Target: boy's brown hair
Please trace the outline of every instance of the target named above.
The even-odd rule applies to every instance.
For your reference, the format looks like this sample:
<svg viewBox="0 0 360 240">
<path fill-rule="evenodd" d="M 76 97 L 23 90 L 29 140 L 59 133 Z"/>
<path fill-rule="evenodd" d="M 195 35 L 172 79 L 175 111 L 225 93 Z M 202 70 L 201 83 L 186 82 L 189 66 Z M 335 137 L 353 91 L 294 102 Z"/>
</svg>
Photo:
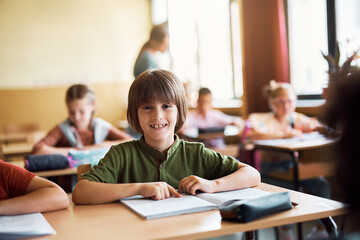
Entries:
<svg viewBox="0 0 360 240">
<path fill-rule="evenodd" d="M 175 129 L 175 134 L 182 127 L 185 121 L 187 112 L 187 105 L 185 93 L 185 90 L 181 81 L 171 72 L 164 70 L 156 69 L 158 70 L 148 70 L 139 75 L 132 84 L 129 91 L 128 100 L 127 118 L 130 125 L 133 130 L 139 133 L 142 133 L 138 117 L 138 108 L 145 103 L 150 103 L 157 99 L 174 103 L 177 107 L 178 113 L 178 117 Z"/>
<path fill-rule="evenodd" d="M 85 97 L 87 97 L 89 101 L 89 103 L 91 103 L 95 102 L 95 94 L 93 90 L 88 86 L 83 84 L 77 84 L 70 86 L 66 93 L 66 99 L 65 99 L 67 104 L 71 101 L 84 98 Z"/>
</svg>

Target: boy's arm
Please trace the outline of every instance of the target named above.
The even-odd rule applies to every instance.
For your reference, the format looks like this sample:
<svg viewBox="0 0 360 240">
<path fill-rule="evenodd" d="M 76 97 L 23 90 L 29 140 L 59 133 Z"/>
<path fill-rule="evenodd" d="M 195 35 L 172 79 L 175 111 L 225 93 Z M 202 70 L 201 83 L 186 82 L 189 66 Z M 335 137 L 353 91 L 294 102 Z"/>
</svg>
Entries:
<svg viewBox="0 0 360 240">
<path fill-rule="evenodd" d="M 105 183 L 93 182 L 82 178 L 76 186 L 72 194 L 72 199 L 75 204 L 96 204 L 107 203 L 120 200 L 120 199 L 136 195 L 141 195 L 144 197 L 150 197 L 157 200 L 163 199 L 172 196 L 180 197 L 180 194 L 172 187 L 164 182 L 136 183 L 123 183 L 119 184 Z"/>
<path fill-rule="evenodd" d="M 35 176 L 31 181 L 28 186 L 25 194 L 21 196 L 0 201 L 0 215 L 14 215 L 30 213 L 41 212 L 45 212 L 57 210 L 67 208 L 69 204 L 69 199 L 67 195 L 59 186 L 54 183 L 42 178 Z"/>
<path fill-rule="evenodd" d="M 211 193 L 223 191 L 227 191 L 244 188 L 256 186 L 260 184 L 260 174 L 257 170 L 250 166 L 239 162 L 238 170 L 233 173 L 218 179 L 211 180 L 207 180 L 196 176 L 190 176 L 185 178 L 180 181 L 179 186 L 179 193 L 185 192 L 190 194 L 195 195 L 196 190 L 200 190 L 204 192 Z"/>
</svg>

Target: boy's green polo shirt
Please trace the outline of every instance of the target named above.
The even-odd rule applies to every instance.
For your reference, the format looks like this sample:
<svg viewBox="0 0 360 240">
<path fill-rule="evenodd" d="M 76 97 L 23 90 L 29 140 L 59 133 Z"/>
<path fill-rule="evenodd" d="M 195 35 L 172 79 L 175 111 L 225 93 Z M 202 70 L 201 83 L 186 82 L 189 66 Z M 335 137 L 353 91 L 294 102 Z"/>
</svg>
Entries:
<svg viewBox="0 0 360 240">
<path fill-rule="evenodd" d="M 176 189 L 181 179 L 191 175 L 195 175 L 210 180 L 222 177 L 234 172 L 238 169 L 238 162 L 235 158 L 227 156 L 223 156 L 215 151 L 205 148 L 203 144 L 184 141 L 175 136 L 176 139 L 173 145 L 168 151 L 167 156 L 163 156 L 160 152 L 152 148 L 146 144 L 143 137 L 141 139 L 122 143 L 112 147 L 103 159 L 87 173 L 81 178 L 93 181 L 107 183 L 135 183 L 144 182 L 165 181 Z"/>
</svg>

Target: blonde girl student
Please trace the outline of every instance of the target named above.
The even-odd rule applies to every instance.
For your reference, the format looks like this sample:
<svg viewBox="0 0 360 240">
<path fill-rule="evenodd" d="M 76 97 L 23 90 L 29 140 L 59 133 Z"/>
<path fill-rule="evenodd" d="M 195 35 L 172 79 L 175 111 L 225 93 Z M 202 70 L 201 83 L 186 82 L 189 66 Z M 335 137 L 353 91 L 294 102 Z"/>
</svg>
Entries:
<svg viewBox="0 0 360 240">
<path fill-rule="evenodd" d="M 287 83 L 277 83 L 272 80 L 269 84 L 264 87 L 264 93 L 268 100 L 269 105 L 272 111 L 268 113 L 256 113 L 250 114 L 249 119 L 251 127 L 249 138 L 253 140 L 258 139 L 269 139 L 290 138 L 300 136 L 304 133 L 308 133 L 323 128 L 317 119 L 308 117 L 300 113 L 295 112 L 297 96 L 291 85 Z M 291 183 L 276 180 L 268 177 L 269 173 L 273 171 L 285 171 L 292 167 L 292 162 L 288 154 L 267 150 L 260 150 L 262 181 L 288 188 L 293 188 Z M 325 178 L 319 177 L 320 178 L 299 181 L 304 190 L 314 195 L 330 198 L 330 188 Z M 326 231 L 321 223 L 311 232 L 308 239 L 316 237 L 326 237 Z M 281 231 L 286 228 L 280 228 L 280 235 L 280 239 L 293 239 L 292 233 L 285 231 Z"/>
<path fill-rule="evenodd" d="M 141 195 L 145 197 L 151 197 L 158 200 L 173 196 L 180 197 L 180 193 L 194 194 L 198 190 L 211 193 L 255 186 L 260 183 L 260 175 L 255 169 L 245 164 L 238 162 L 235 158 L 222 155 L 204 147 L 203 143 L 192 143 L 179 139 L 176 133 L 182 126 L 186 118 L 187 106 L 184 88 L 180 80 L 171 72 L 163 70 L 147 70 L 136 78 L 129 91 L 127 116 L 131 127 L 143 135 L 140 139 L 127 142 L 112 147 L 103 159 L 87 173 L 83 176 L 75 188 L 72 196 L 74 204 L 95 204 L 111 202 L 134 195 Z"/>
<path fill-rule="evenodd" d="M 95 93 L 89 86 L 81 84 L 77 84 L 71 86 L 66 93 L 66 103 L 68 111 L 68 118 L 56 126 L 48 133 L 46 137 L 39 141 L 34 147 L 31 154 L 54 154 L 58 153 L 68 155 L 69 149 L 91 149 L 96 148 L 109 147 L 113 144 L 133 139 L 134 138 L 113 126 L 104 120 L 93 116 L 96 108 L 95 97 Z"/>
</svg>

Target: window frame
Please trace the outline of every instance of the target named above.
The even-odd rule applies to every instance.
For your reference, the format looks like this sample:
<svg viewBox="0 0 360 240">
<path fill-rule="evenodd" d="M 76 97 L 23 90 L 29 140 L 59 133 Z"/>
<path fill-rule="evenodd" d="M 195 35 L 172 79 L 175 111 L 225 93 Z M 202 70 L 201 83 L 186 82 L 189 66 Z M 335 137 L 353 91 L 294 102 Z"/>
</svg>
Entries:
<svg viewBox="0 0 360 240">
<path fill-rule="evenodd" d="M 242 100 L 244 96 L 244 75 L 242 66 L 243 62 L 243 55 L 242 57 L 243 52 L 242 45 L 241 40 L 242 42 L 241 35 L 242 35 L 240 10 L 241 4 L 239 0 L 227 0 L 229 11 L 229 16 L 230 50 L 232 78 L 231 82 L 232 88 L 231 97 L 227 99 L 214 99 L 213 101 L 214 107 L 229 108 L 234 108 L 235 104 L 237 108 L 241 108 L 243 104 Z M 240 42 L 238 43 L 234 43 L 234 39 L 233 36 L 234 32 L 233 25 L 234 27 L 233 18 L 233 14 L 231 10 L 231 5 L 235 2 L 238 6 L 239 12 L 238 18 L 239 23 L 234 25 L 240 27 L 238 34 L 239 34 Z M 151 0 L 151 11 L 152 15 L 156 14 L 153 8 L 154 8 L 153 2 L 157 4 L 166 4 L 168 9 L 168 4 L 166 0 Z M 238 48 L 240 49 L 240 59 L 233 59 L 237 57 L 235 53 L 236 49 L 234 49 L 234 44 L 238 44 Z M 167 16 L 167 20 L 162 22 L 156 22 L 152 21 L 153 24 L 168 23 L 169 19 L 169 11 L 165 15 Z M 241 65 L 239 66 L 235 65 L 240 61 Z M 235 89 L 235 87 L 240 87 L 242 88 L 239 90 Z M 201 81 L 198 78 L 197 81 Z"/>
<path fill-rule="evenodd" d="M 327 37 L 328 49 L 328 53 L 332 55 L 335 55 L 336 49 L 336 44 L 337 40 L 336 33 L 336 11 L 335 0 L 326 0 L 326 4 L 327 28 Z M 299 100 L 313 100 L 324 99 L 322 95 L 323 94 L 298 94 L 297 96 Z M 287 1 L 289 1 L 290 0 L 286 0 L 285 3 L 287 27 L 287 29 L 289 25 L 288 22 L 288 18 Z M 289 31 L 287 31 L 287 38 L 289 42 Z M 290 78 L 290 82 L 291 84 L 291 80 Z M 289 43 L 288 46 L 289 48 Z"/>
</svg>

